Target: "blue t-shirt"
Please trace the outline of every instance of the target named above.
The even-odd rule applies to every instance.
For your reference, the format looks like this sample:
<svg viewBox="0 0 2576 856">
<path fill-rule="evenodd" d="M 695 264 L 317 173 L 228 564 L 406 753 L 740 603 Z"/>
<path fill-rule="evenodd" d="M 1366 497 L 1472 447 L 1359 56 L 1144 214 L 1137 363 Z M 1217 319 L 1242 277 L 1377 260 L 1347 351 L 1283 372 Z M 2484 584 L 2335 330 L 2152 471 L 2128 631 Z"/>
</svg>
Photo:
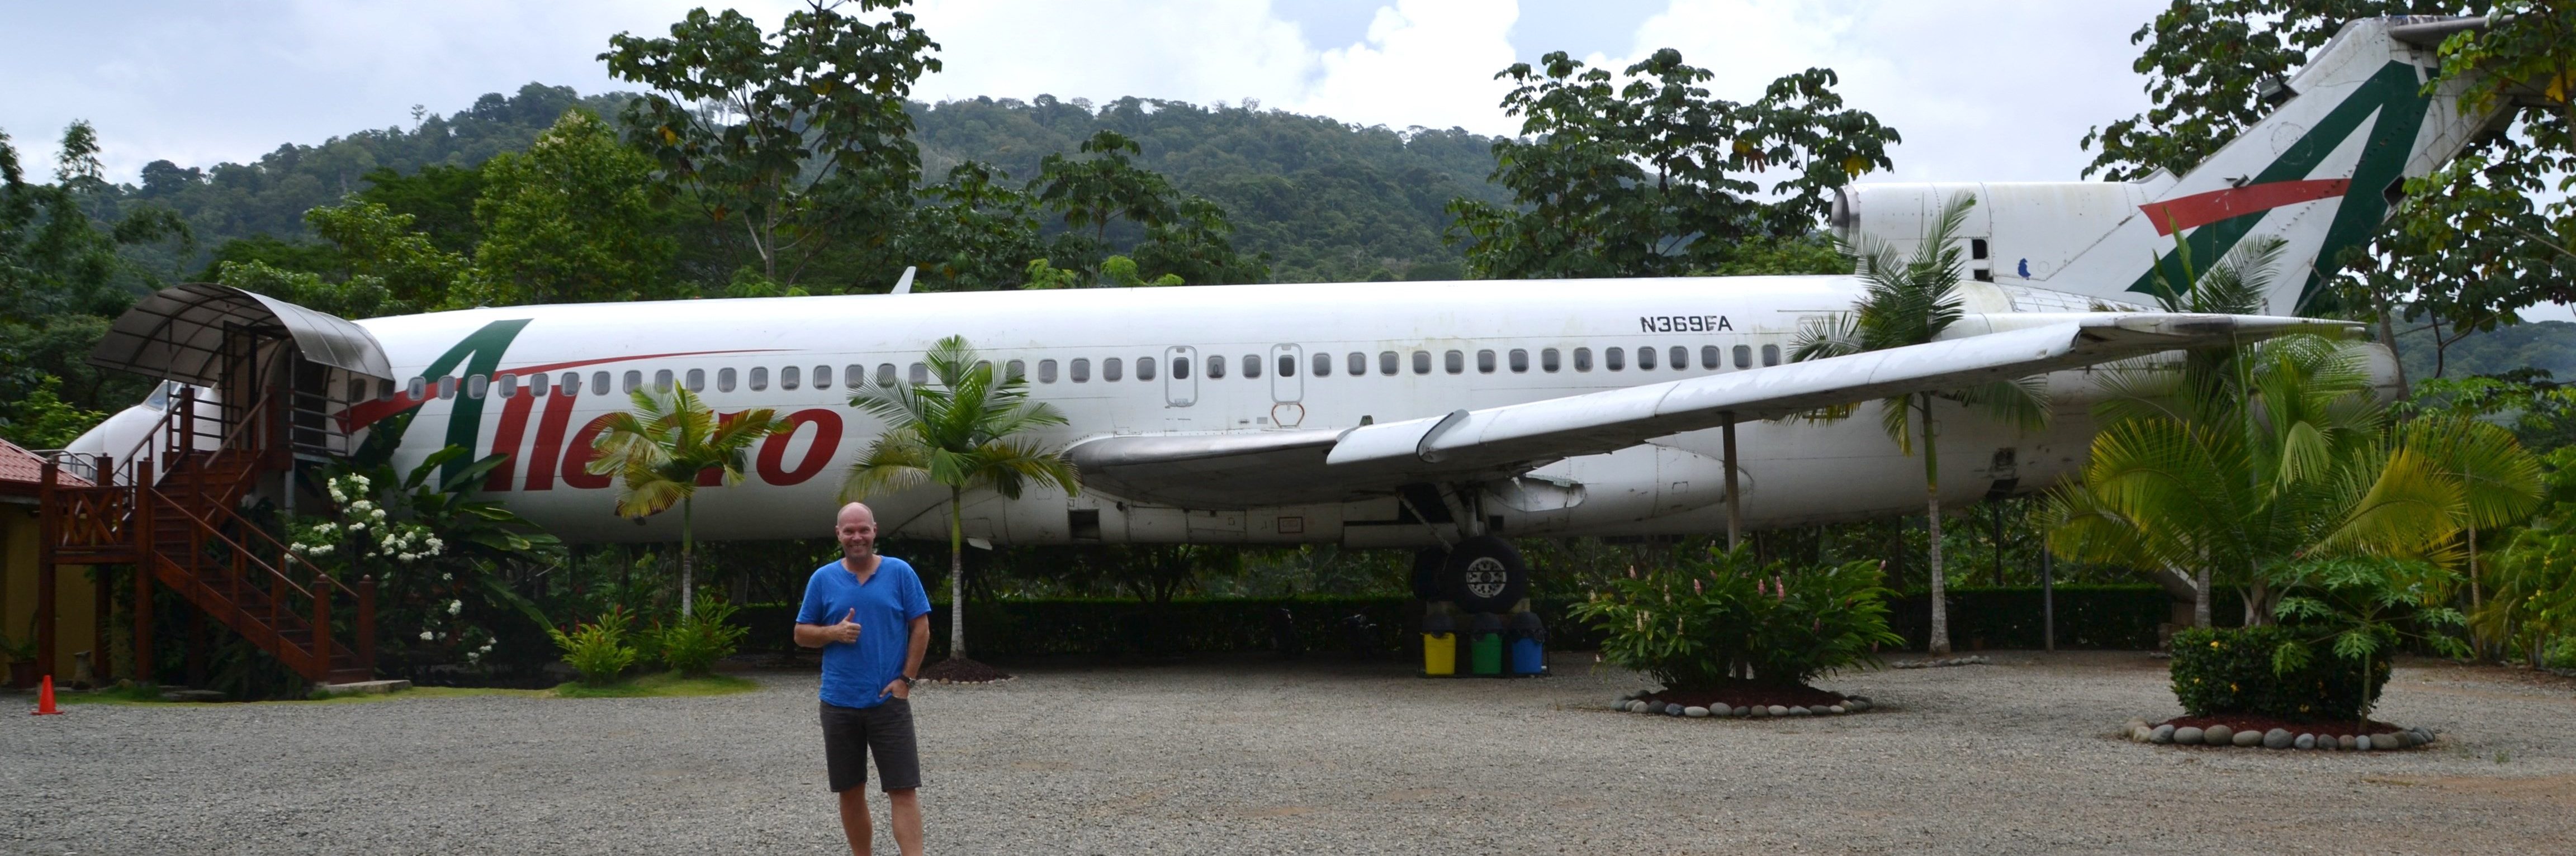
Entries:
<svg viewBox="0 0 2576 856">
<path fill-rule="evenodd" d="M 832 626 L 849 616 L 862 627 L 857 642 L 824 645 L 820 694 L 822 702 L 841 707 L 865 708 L 884 703 L 886 686 L 900 676 L 908 655 L 910 621 L 932 611 L 926 593 L 912 566 L 900 559 L 880 555 L 876 571 L 863 584 L 837 559 L 820 567 L 810 576 L 796 620 L 798 624 Z"/>
</svg>

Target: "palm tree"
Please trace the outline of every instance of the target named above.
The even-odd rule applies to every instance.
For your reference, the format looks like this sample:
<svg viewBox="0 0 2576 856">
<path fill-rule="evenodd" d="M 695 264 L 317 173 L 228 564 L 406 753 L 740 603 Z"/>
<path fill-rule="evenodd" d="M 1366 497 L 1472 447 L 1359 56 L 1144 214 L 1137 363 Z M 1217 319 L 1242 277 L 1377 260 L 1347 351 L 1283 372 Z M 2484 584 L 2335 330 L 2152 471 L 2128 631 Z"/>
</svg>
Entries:
<svg viewBox="0 0 2576 856">
<path fill-rule="evenodd" d="M 849 397 L 850 404 L 886 422 L 886 429 L 849 469 L 841 496 L 848 501 L 934 482 L 948 490 L 951 602 L 951 661 L 966 661 L 962 574 L 962 500 L 967 492 L 988 489 L 1015 500 L 1031 482 L 1055 485 L 1070 494 L 1079 492 L 1079 474 L 1062 452 L 1024 434 L 1036 428 L 1065 424 L 1066 420 L 1053 406 L 1028 400 L 1027 380 L 1014 374 L 997 380 L 991 363 L 981 359 L 962 335 L 940 339 L 925 357 L 934 383 L 865 388 Z"/>
<path fill-rule="evenodd" d="M 2538 502 L 2541 482 L 2538 464 L 2504 429 L 2455 416 L 2426 417 L 2391 430 L 2386 411 L 2373 396 L 2364 355 L 2357 346 L 2311 337 L 2290 337 L 2254 348 L 2238 359 L 2238 383 L 2176 383 L 2163 400 L 2114 399 L 2080 482 L 2053 491 L 2040 513 L 2052 550 L 2074 558 L 2156 569 L 2194 569 L 2195 622 L 2207 627 L 2214 571 L 2247 588 L 2246 623 L 2269 622 L 2283 593 L 2272 588 L 2269 569 L 2295 560 L 2349 557 L 2416 559 L 2449 566 L 2461 558 L 2460 534 L 2472 527 L 2513 519 Z"/>
<path fill-rule="evenodd" d="M 1852 310 L 1805 326 L 1791 355 L 1794 362 L 1923 344 L 1934 341 L 1963 316 L 1962 269 L 1956 237 L 1975 198 L 1962 194 L 1951 199 L 1912 255 L 1901 258 L 1893 247 L 1872 237 L 1842 249 L 1856 258 L 1865 293 Z M 1950 652 L 1946 611 L 1935 400 L 1948 400 L 2028 430 L 2045 426 L 2049 412 L 2044 383 L 2036 378 L 1992 382 L 1958 389 L 1904 394 L 1881 401 L 1881 425 L 1903 454 L 1912 455 L 1919 438 L 1925 464 L 1931 613 L 1930 650 L 1936 655 Z M 1822 418 L 1845 418 L 1851 411 L 1847 407 L 1821 413 Z"/>
<path fill-rule="evenodd" d="M 721 419 L 685 386 L 675 388 L 668 401 L 643 388 L 631 393 L 633 410 L 613 413 L 594 442 L 597 455 L 585 468 L 594 475 L 620 475 L 616 512 L 622 516 L 638 519 L 665 511 L 676 503 L 682 509 L 681 614 L 684 621 L 693 615 L 692 519 L 694 495 L 706 473 L 717 472 L 717 484 L 740 483 L 747 450 L 753 443 L 791 427 L 768 409 L 755 409 Z"/>
</svg>

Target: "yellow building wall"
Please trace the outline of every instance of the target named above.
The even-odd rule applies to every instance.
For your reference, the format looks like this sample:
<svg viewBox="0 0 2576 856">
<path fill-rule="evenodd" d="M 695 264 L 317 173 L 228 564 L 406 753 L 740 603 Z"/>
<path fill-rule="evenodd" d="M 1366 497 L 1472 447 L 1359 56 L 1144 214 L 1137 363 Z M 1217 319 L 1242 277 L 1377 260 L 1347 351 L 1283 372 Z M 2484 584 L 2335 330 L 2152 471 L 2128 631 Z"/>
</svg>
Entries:
<svg viewBox="0 0 2576 856">
<path fill-rule="evenodd" d="M 0 504 L 0 634 L 16 644 L 33 645 L 33 621 L 37 604 L 37 548 L 40 534 L 35 505 Z M 58 566 L 57 571 L 57 626 L 55 671 L 58 686 L 66 684 L 78 673 L 74 666 L 75 654 L 92 649 L 96 635 L 94 586 L 88 566 Z"/>
</svg>

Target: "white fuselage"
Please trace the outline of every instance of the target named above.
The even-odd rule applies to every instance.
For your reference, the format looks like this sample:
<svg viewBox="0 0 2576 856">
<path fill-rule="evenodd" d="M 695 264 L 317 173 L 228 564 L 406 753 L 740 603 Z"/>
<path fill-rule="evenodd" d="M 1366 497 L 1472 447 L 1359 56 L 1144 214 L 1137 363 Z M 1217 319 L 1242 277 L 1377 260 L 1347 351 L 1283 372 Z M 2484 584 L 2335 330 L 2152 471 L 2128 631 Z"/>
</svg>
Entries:
<svg viewBox="0 0 2576 856">
<path fill-rule="evenodd" d="M 407 468 L 446 443 L 459 405 L 483 388 L 474 453 L 512 452 L 517 461 L 486 489 L 518 512 L 572 541 L 676 539 L 675 513 L 636 523 L 616 517 L 606 477 L 586 476 L 586 424 L 628 406 L 631 385 L 690 384 L 719 413 L 771 407 L 797 427 L 757 449 L 741 484 L 700 489 L 694 510 L 698 538 L 743 539 L 819 536 L 828 530 L 847 465 L 880 434 L 881 424 L 847 404 L 853 366 L 868 384 L 909 381 L 930 342 L 961 334 L 999 368 L 1018 364 L 1033 395 L 1068 418 L 1043 438 L 1059 445 L 1106 434 L 1247 432 L 1352 427 L 1757 367 L 1786 358 L 1804 319 L 1848 310 L 1860 292 L 1850 276 L 1261 285 L 711 300 L 481 309 L 361 321 L 381 342 L 405 388 L 445 354 L 456 393 L 441 397 L 439 377 L 418 382 L 430 392 L 396 460 Z M 1180 509 L 1040 490 L 1014 500 L 973 494 L 964 513 L 967 535 L 999 543 L 1121 542 L 1430 544 L 1436 537 L 1389 498 L 1325 505 Z M 1725 498 L 1720 432 L 1710 429 L 1547 465 L 1526 482 L 1552 488 L 1492 497 L 1483 510 L 1504 535 L 1650 535 L 1723 531 Z M 1757 422 L 1739 427 L 1745 523 L 1755 528 L 1871 516 L 1922 508 L 1924 459 L 1900 453 L 1869 405 L 1842 421 Z M 2056 424 L 2032 435 L 1961 414 L 1941 426 L 1944 501 L 1969 502 L 1997 486 L 2029 491 L 2074 472 L 2090 436 L 2079 373 L 2064 373 Z M 944 538 L 941 490 L 868 498 L 891 531 Z M 1971 313 L 2081 309 L 2082 297 L 1970 282 Z M 481 383 L 450 353 L 472 334 L 511 319 L 526 319 Z M 498 375 L 545 379 L 548 395 L 501 396 Z M 565 373 L 579 374 L 579 392 L 565 396 Z"/>
</svg>

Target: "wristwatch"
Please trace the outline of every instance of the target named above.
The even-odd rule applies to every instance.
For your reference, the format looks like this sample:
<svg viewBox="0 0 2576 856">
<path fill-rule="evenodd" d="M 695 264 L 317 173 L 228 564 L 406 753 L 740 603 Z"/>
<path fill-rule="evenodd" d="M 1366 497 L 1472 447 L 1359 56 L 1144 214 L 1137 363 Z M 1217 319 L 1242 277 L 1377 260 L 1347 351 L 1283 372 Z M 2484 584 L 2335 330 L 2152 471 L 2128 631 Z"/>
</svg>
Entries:
<svg viewBox="0 0 2576 856">
<path fill-rule="evenodd" d="M 908 676 L 899 676 L 899 679 L 903 681 L 908 689 L 916 685 L 919 679 Z"/>
</svg>

